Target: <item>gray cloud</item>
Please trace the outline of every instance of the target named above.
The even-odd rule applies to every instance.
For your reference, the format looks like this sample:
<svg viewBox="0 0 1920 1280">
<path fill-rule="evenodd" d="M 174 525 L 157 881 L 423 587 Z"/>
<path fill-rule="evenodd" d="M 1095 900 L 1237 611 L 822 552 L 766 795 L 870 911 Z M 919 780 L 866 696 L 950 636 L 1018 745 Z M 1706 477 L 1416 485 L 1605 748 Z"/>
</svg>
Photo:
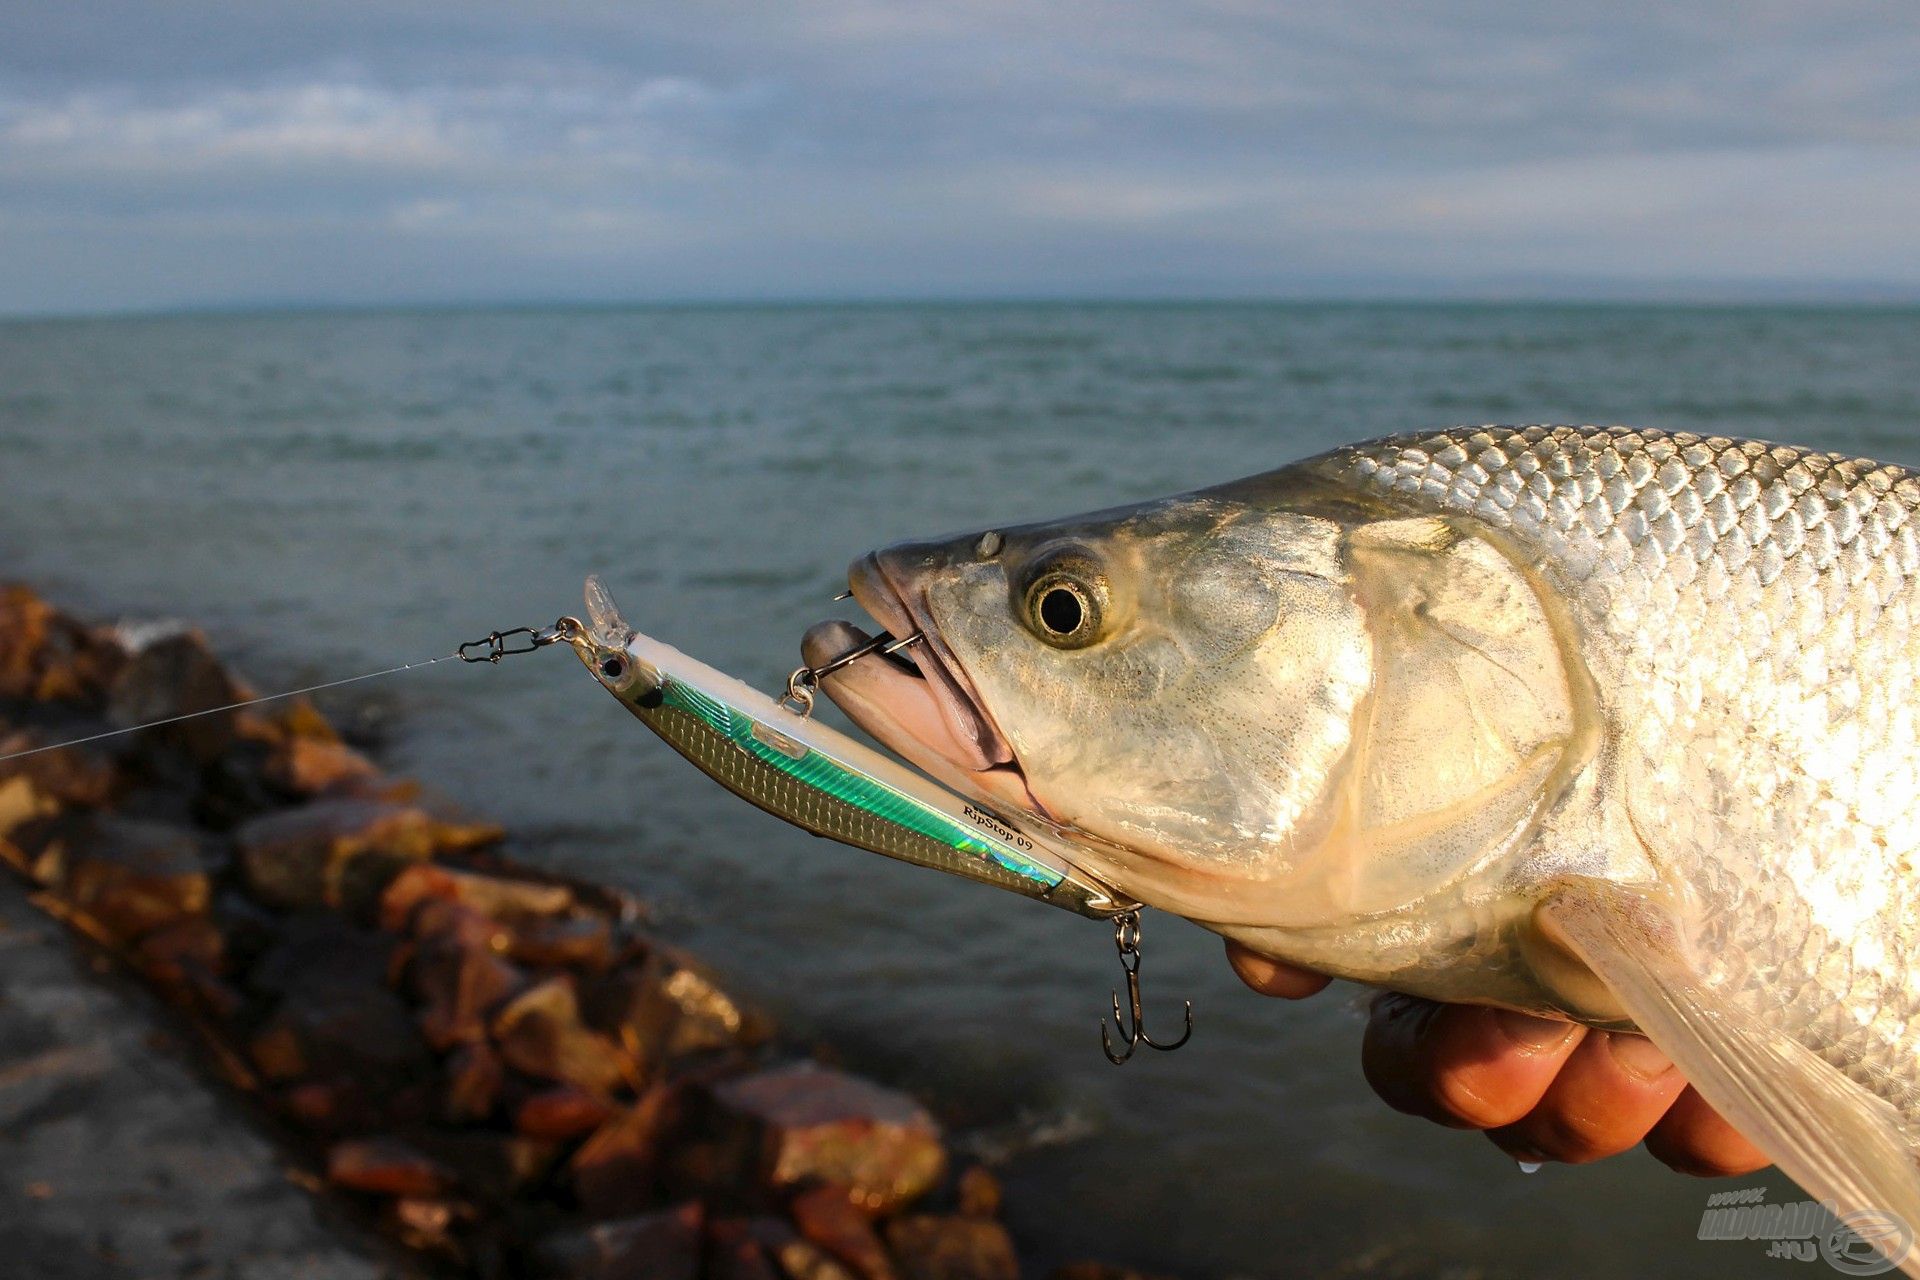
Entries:
<svg viewBox="0 0 1920 1280">
<path fill-rule="evenodd" d="M 1352 0 L 1347 5 L 1014 3 L 576 4 L 532 12 L 508 3 L 284 3 L 75 6 L 17 0 L 0 19 L 0 311 L 290 300 L 361 302 L 522 298 L 974 293 L 1876 290 L 1920 296 L 1920 11 L 1858 0 L 1667 5 Z"/>
</svg>

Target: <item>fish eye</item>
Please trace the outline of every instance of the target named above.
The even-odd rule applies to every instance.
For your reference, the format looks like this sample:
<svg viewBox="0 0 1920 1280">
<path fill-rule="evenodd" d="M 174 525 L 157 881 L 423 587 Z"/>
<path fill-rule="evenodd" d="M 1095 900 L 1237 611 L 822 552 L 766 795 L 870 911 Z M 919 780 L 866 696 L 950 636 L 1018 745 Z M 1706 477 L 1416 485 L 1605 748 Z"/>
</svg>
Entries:
<svg viewBox="0 0 1920 1280">
<path fill-rule="evenodd" d="M 1025 622 L 1039 639 L 1055 647 L 1066 649 L 1085 647 L 1102 638 L 1106 609 L 1104 579 L 1079 557 L 1053 559 L 1053 563 L 1044 563 L 1031 579 L 1024 594 Z"/>
<path fill-rule="evenodd" d="M 1041 596 L 1037 612 L 1044 628 L 1051 634 L 1069 636 L 1078 631 L 1085 620 L 1086 609 L 1079 591 L 1064 583 L 1050 586 Z"/>
</svg>

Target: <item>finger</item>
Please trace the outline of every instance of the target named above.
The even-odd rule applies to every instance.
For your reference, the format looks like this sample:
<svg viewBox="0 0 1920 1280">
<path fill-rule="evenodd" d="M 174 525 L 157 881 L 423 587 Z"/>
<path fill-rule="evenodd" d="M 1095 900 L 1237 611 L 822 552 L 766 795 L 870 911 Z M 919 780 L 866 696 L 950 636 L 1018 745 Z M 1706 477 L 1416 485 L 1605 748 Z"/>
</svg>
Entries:
<svg viewBox="0 0 1920 1280">
<path fill-rule="evenodd" d="M 1728 1123 L 1706 1100 L 1690 1087 L 1684 1090 L 1648 1135 L 1645 1142 L 1650 1153 L 1676 1171 L 1702 1177 L 1739 1176 L 1768 1166 L 1770 1159 Z"/>
<path fill-rule="evenodd" d="M 1376 999 L 1363 1043 L 1362 1068 L 1371 1086 L 1391 1107 L 1450 1126 L 1485 1129 L 1511 1124 L 1531 1111 L 1586 1032 L 1579 1025 L 1482 1007 L 1441 1004 L 1391 993 Z"/>
<path fill-rule="evenodd" d="M 1263 994 L 1292 999 L 1304 998 L 1320 992 L 1331 981 L 1329 977 L 1261 955 L 1233 941 L 1227 941 L 1226 948 L 1228 962 L 1238 976 L 1252 989 Z"/>
<path fill-rule="evenodd" d="M 1641 1035 L 1594 1032 L 1569 1057 L 1536 1106 L 1517 1121 L 1488 1133 L 1495 1143 L 1518 1159 L 1585 1163 L 1622 1152 L 1638 1144 L 1668 1110 L 1686 1083 L 1670 1060 Z"/>
</svg>

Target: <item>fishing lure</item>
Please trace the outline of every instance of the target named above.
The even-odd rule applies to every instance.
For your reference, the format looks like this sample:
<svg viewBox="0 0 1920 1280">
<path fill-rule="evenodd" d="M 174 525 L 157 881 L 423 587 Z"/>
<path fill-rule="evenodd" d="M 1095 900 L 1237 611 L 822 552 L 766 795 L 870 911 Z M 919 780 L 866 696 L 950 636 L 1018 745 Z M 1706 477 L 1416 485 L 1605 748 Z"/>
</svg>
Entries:
<svg viewBox="0 0 1920 1280">
<path fill-rule="evenodd" d="M 599 579 L 588 580 L 589 626 L 568 618 L 556 626 L 599 683 L 682 756 L 740 798 L 815 835 L 994 886 L 1103 920 L 1138 906 L 1074 867 L 1064 851 L 1046 835 L 964 799 L 806 714 L 811 698 L 796 695 L 779 701 L 626 625 Z"/>
</svg>

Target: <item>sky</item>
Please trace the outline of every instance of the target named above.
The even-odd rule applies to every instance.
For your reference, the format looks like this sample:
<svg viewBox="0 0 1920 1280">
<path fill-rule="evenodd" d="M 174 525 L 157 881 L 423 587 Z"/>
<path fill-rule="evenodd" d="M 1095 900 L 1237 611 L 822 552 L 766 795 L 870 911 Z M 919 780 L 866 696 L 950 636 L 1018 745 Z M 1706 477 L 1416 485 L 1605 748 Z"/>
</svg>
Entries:
<svg viewBox="0 0 1920 1280">
<path fill-rule="evenodd" d="M 8 0 L 0 9 L 0 315 L 208 307 L 935 297 L 1567 297 L 1920 299 L 1920 7 L 1909 0 L 1520 0 L 1248 2 L 1241 0 L 812 0 L 801 4 L 555 0 L 536 5 L 480 0 Z"/>
</svg>

